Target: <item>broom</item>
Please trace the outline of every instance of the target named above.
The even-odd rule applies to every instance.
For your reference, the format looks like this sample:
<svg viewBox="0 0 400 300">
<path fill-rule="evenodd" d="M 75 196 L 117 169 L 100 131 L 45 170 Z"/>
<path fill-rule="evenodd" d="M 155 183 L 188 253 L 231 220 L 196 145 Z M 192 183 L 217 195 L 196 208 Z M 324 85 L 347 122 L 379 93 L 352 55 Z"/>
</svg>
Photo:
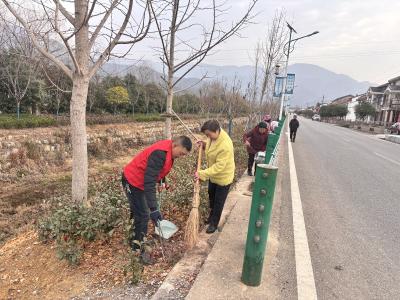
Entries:
<svg viewBox="0 0 400 300">
<path fill-rule="evenodd" d="M 197 179 L 194 185 L 194 193 L 192 201 L 192 208 L 186 225 L 185 232 L 185 237 L 184 235 L 186 246 L 187 244 L 188 249 L 192 249 L 198 241 L 199 227 L 199 216 L 200 194 L 200 181 L 201 180 Z M 203 147 L 200 145 L 199 150 L 197 165 L 197 171 L 199 171 L 201 167 L 202 153 Z"/>
</svg>

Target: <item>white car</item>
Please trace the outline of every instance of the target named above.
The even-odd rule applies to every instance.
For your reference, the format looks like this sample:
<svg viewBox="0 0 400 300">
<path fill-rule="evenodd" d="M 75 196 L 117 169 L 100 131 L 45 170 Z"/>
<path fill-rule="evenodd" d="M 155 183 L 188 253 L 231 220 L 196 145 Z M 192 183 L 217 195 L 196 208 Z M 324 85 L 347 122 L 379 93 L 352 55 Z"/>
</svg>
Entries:
<svg viewBox="0 0 400 300">
<path fill-rule="evenodd" d="M 321 121 L 320 116 L 321 115 L 315 114 L 312 118 L 313 121 Z"/>
</svg>

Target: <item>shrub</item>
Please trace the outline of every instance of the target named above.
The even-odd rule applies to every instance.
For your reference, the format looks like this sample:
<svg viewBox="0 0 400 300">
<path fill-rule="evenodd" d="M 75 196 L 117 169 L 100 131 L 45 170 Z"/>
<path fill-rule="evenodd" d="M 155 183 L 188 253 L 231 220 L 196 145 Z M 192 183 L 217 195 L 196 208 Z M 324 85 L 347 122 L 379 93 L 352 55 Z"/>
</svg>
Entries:
<svg viewBox="0 0 400 300">
<path fill-rule="evenodd" d="M 53 200 L 54 207 L 51 209 L 49 214 L 38 222 L 38 226 L 39 240 L 44 241 L 55 240 L 57 247 L 57 256 L 61 259 L 65 259 L 72 264 L 77 264 L 81 255 L 82 245 L 86 242 L 95 240 L 97 238 L 107 238 L 112 236 L 116 228 L 128 223 L 128 204 L 122 193 L 117 176 L 113 176 L 102 180 L 96 180 L 96 184 L 102 184 L 97 189 L 98 193 L 91 202 L 91 206 L 89 207 L 79 204 L 75 204 L 65 197 L 57 198 Z"/>
<path fill-rule="evenodd" d="M 376 111 L 375 107 L 371 104 L 367 102 L 360 102 L 355 108 L 355 113 L 358 118 L 362 120 L 366 120 L 364 119 L 369 116 L 373 116 L 376 112 Z"/>
<path fill-rule="evenodd" d="M 41 155 L 41 149 L 39 145 L 31 141 L 27 141 L 24 143 L 24 147 L 26 148 L 27 157 L 32 160 L 36 161 L 40 159 Z"/>
<path fill-rule="evenodd" d="M 163 121 L 166 119 L 157 114 L 150 114 L 148 115 L 137 115 L 133 117 L 133 120 L 137 122 L 150 122 Z"/>
<path fill-rule="evenodd" d="M 6 129 L 10 129 L 17 128 L 15 129 L 24 128 L 47 127 L 56 125 L 56 120 L 51 117 L 47 116 L 25 115 L 21 115 L 19 120 L 17 117 L 13 115 L 0 115 L 0 128 Z"/>
</svg>

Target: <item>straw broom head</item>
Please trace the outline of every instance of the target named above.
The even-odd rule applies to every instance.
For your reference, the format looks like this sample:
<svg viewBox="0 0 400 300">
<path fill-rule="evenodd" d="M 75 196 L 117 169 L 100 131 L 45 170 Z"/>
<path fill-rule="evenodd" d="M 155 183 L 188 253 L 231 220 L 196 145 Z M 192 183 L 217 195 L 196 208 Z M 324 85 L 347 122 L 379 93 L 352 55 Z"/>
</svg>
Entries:
<svg viewBox="0 0 400 300">
<path fill-rule="evenodd" d="M 200 215 L 199 217 L 200 194 L 200 183 L 198 179 L 194 185 L 194 193 L 192 201 L 192 208 L 190 213 L 188 219 L 185 230 L 185 235 L 184 235 L 186 246 L 187 244 L 188 249 L 192 249 L 198 241 L 199 229 L 199 223 Z M 197 167 L 197 170 L 200 170 L 202 150 L 202 146 L 200 146 L 199 151 Z"/>
</svg>

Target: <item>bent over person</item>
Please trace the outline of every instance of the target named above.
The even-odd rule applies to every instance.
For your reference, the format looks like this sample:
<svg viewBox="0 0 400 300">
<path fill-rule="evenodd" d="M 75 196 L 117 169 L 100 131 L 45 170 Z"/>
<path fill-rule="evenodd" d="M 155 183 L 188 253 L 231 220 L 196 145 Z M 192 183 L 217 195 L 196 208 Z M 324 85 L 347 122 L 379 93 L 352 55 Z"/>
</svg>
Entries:
<svg viewBox="0 0 400 300">
<path fill-rule="evenodd" d="M 136 155 L 129 164 L 124 167 L 122 178 L 122 184 L 130 205 L 131 220 L 133 217 L 134 233 L 134 240 L 131 245 L 133 251 L 140 250 L 143 263 L 147 264 L 151 263 L 150 255 L 142 245 L 144 238 L 147 233 L 149 217 L 157 227 L 162 218 L 161 212 L 158 209 L 156 193 L 156 185 L 167 176 L 171 169 L 175 159 L 186 155 L 192 150 L 192 141 L 186 136 L 181 136 L 173 140 L 164 140 L 157 142 Z"/>
<path fill-rule="evenodd" d="M 265 122 L 261 122 L 254 128 L 248 132 L 243 135 L 243 139 L 247 147 L 248 157 L 248 175 L 251 176 L 253 175 L 252 171 L 256 154 L 260 151 L 265 151 L 268 139 L 268 126 Z"/>
</svg>

